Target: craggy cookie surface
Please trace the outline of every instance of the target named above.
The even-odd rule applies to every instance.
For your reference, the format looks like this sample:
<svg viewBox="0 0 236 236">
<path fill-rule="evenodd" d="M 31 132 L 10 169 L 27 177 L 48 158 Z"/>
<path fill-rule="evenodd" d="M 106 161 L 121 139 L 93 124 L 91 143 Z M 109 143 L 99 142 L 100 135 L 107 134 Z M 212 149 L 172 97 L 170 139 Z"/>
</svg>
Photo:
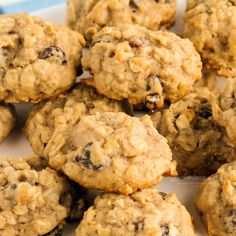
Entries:
<svg viewBox="0 0 236 236">
<path fill-rule="evenodd" d="M 213 95 L 212 103 L 213 109 L 213 115 L 216 121 L 221 125 L 226 128 L 228 135 L 236 147 L 236 78 L 230 78 L 232 79 L 227 79 L 224 84 L 219 87 Z"/>
<path fill-rule="evenodd" d="M 93 115 L 83 116 L 78 124 L 73 126 L 63 125 L 58 126 L 45 149 L 44 156 L 49 159 L 49 165 L 53 168 L 60 169 L 70 178 L 85 187 L 99 189 L 112 192 L 119 192 L 123 194 L 129 194 L 143 188 L 151 186 L 159 182 L 163 174 L 175 175 L 175 162 L 172 161 L 171 151 L 165 138 L 161 136 L 153 126 L 150 118 L 147 115 L 141 118 L 131 117 L 123 113 L 106 112 Z"/>
<path fill-rule="evenodd" d="M 183 35 L 186 37 L 190 38 L 193 42 L 197 50 L 201 55 L 205 65 L 208 69 L 216 71 L 218 75 L 225 76 L 236 76 L 236 49 L 235 45 L 236 37 L 236 0 L 188 0 L 188 6 L 187 11 L 185 17 L 185 23 Z"/>
<path fill-rule="evenodd" d="M 106 26 L 115 26 L 122 23 L 129 23 L 138 24 L 153 30 L 157 30 L 163 26 L 167 27 L 173 24 L 176 10 L 176 0 L 168 0 L 170 1 L 162 0 L 157 1 L 155 0 L 85 0 L 69 0 L 68 4 L 67 15 L 67 22 L 68 26 L 74 30 L 81 32 L 87 39 L 91 41 L 94 34 L 98 32 L 102 28 Z"/>
<path fill-rule="evenodd" d="M 0 15 L 0 32 L 1 36 L 0 41 L 0 99 L 9 103 L 18 102 L 38 102 L 44 99 L 54 97 L 71 87 L 75 81 L 76 77 L 76 69 L 80 64 L 80 60 L 82 47 L 85 43 L 83 38 L 79 33 L 74 32 L 63 26 L 59 26 L 42 20 L 39 18 L 30 16 L 26 14 L 17 14 L 13 15 Z"/>
<path fill-rule="evenodd" d="M 0 217 L 0 236 L 34 236 L 43 235 L 49 232 L 62 223 L 65 218 L 69 215 L 71 201 L 70 200 L 69 187 L 65 179 L 61 177 L 53 170 L 42 165 L 33 158 L 29 160 L 25 158 L 11 159 L 0 159 L 0 200 L 1 204 Z"/>
<path fill-rule="evenodd" d="M 84 70 L 89 70 L 94 76 L 93 80 L 89 79 L 85 82 L 95 87 L 101 93 L 111 98 L 119 100 L 128 99 L 131 104 L 138 105 L 143 104 L 149 109 L 154 109 L 162 107 L 165 99 L 173 102 L 179 99 L 188 93 L 195 81 L 201 79 L 201 64 L 200 57 L 189 40 L 180 38 L 172 33 L 165 31 L 151 31 L 140 26 L 136 25 L 125 24 L 117 27 L 106 27 L 95 35 L 90 50 L 82 57 L 82 63 Z"/>
<path fill-rule="evenodd" d="M 236 197 L 236 162 L 231 162 L 233 163 L 226 164 L 219 168 L 216 174 L 212 175 L 208 179 L 204 181 L 200 187 L 198 196 L 196 202 L 196 206 L 200 213 L 208 231 L 209 235 L 213 236 L 217 235 L 224 236 L 235 236 L 236 228 Z"/>
<path fill-rule="evenodd" d="M 236 160 L 236 150 L 232 142 L 228 137 L 225 129 L 217 124 L 212 115 L 212 108 L 209 101 L 210 99 L 210 92 L 205 88 L 200 88 L 198 91 L 192 92 L 182 99 L 173 104 L 167 109 L 155 113 L 151 116 L 155 126 L 160 133 L 167 138 L 169 144 L 172 151 L 173 157 L 177 162 L 177 168 L 179 175 L 209 175 L 216 172 L 216 171 L 222 164 Z"/>
<path fill-rule="evenodd" d="M 102 95 L 98 95 L 94 89 L 85 85 L 78 84 L 70 91 L 66 93 L 61 95 L 56 99 L 40 103 L 33 108 L 29 114 L 24 130 L 26 135 L 30 142 L 35 153 L 39 155 L 43 156 L 45 148 L 52 136 L 57 126 L 61 124 L 69 125 L 74 125 L 79 122 L 80 118 L 84 115 L 89 114 L 94 114 L 98 112 L 102 112 L 111 111 L 116 112 L 123 111 L 122 107 L 120 102 L 110 100 Z"/>
<path fill-rule="evenodd" d="M 14 108 L 12 105 L 8 105 L 2 104 L 0 102 L 0 144 L 3 140 L 9 133 L 13 128 L 15 125 L 16 120 L 16 116 Z"/>
<path fill-rule="evenodd" d="M 121 236 L 125 235 L 130 236 L 165 236 L 169 235 L 182 236 L 194 236 L 193 226 L 192 224 L 191 217 L 184 206 L 178 201 L 174 193 L 169 193 L 168 195 L 155 189 L 146 189 L 128 196 L 112 194 L 104 194 L 97 197 L 93 206 L 89 208 L 76 231 L 76 236 Z"/>
</svg>

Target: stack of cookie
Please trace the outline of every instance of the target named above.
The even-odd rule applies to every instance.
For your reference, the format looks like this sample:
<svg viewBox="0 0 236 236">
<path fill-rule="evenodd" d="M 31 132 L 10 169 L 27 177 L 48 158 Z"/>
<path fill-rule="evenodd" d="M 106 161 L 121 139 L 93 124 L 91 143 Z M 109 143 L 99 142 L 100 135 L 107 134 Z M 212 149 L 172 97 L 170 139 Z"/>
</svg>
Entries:
<svg viewBox="0 0 236 236">
<path fill-rule="evenodd" d="M 28 102 L 37 103 L 29 113 L 24 129 L 26 135 L 36 156 L 31 158 L 7 159 L 0 160 L 0 199 L 3 204 L 0 208 L 0 236 L 14 236 L 61 235 L 65 219 L 81 219 L 85 208 L 82 186 L 89 189 L 97 189 L 105 192 L 96 198 L 94 204 L 85 213 L 76 231 L 77 236 L 96 235 L 127 235 L 190 236 L 194 234 L 191 216 L 186 209 L 177 199 L 174 193 L 166 194 L 153 188 L 165 176 L 201 175 L 206 176 L 216 173 L 207 180 L 201 188 L 197 202 L 197 207 L 202 214 L 210 235 L 235 235 L 236 209 L 235 195 L 236 191 L 236 153 L 236 106 L 235 57 L 234 39 L 236 34 L 234 27 L 236 12 L 236 2 L 225 0 L 189 0 L 185 17 L 184 36 L 190 39 L 182 38 L 166 30 L 174 23 L 176 8 L 176 0 L 68 0 L 67 23 L 69 28 L 57 25 L 26 14 L 0 15 L 0 99 L 2 103 L 0 107 L 0 142 L 13 128 L 16 119 L 13 106 L 5 104 Z M 215 74 L 231 77 L 221 86 L 210 91 L 205 82 L 209 73 L 215 81 Z M 135 110 L 147 114 L 140 117 L 133 117 Z M 85 71 L 90 75 L 75 81 Z M 209 201 L 205 201 L 206 194 L 210 194 Z M 231 29 L 225 27 L 229 21 Z"/>
</svg>

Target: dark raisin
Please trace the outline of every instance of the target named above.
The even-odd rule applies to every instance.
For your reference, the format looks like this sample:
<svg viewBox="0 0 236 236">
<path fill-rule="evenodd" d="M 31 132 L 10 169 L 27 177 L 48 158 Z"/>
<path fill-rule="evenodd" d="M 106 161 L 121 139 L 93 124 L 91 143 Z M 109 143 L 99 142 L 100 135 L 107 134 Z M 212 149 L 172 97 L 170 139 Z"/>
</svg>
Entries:
<svg viewBox="0 0 236 236">
<path fill-rule="evenodd" d="M 133 222 L 134 226 L 136 232 L 142 231 L 144 228 L 144 219 L 140 220 L 136 222 Z"/>
<path fill-rule="evenodd" d="M 11 187 L 12 189 L 16 189 L 17 187 L 17 185 L 16 184 L 12 184 Z"/>
<path fill-rule="evenodd" d="M 198 115 L 201 117 L 207 119 L 212 116 L 212 109 L 211 108 L 204 107 L 200 109 L 199 108 Z"/>
<path fill-rule="evenodd" d="M 225 216 L 223 216 L 225 225 L 225 230 L 226 228 L 227 233 L 231 233 L 235 232 L 236 228 L 236 209 L 229 209 Z"/>
<path fill-rule="evenodd" d="M 145 42 L 145 38 L 133 38 L 129 40 L 129 45 L 133 48 L 138 48 L 142 46 Z"/>
<path fill-rule="evenodd" d="M 64 229 L 64 225 L 62 224 L 60 225 L 55 228 L 50 232 L 46 234 L 42 235 L 45 236 L 62 236 L 63 234 Z"/>
<path fill-rule="evenodd" d="M 162 232 L 162 236 L 168 236 L 169 234 L 169 226 L 166 224 L 162 225 L 161 224 Z"/>
<path fill-rule="evenodd" d="M 60 59 L 62 65 L 63 65 L 67 64 L 67 60 L 65 52 L 60 48 L 56 46 L 50 46 L 52 47 L 45 48 L 41 53 L 39 57 L 41 58 L 39 59 L 46 59 L 52 57 L 58 57 L 56 58 Z"/>
<path fill-rule="evenodd" d="M 213 13 L 211 9 L 209 8 L 208 7 L 207 11 L 206 11 L 209 16 Z"/>
<path fill-rule="evenodd" d="M 18 179 L 19 182 L 25 182 L 27 179 L 25 175 L 21 175 Z"/>
<path fill-rule="evenodd" d="M 111 51 L 109 57 L 113 58 L 116 54 L 115 53 L 114 51 Z"/>
<path fill-rule="evenodd" d="M 90 169 L 97 171 L 99 171 L 103 169 L 105 167 L 102 165 L 94 165 L 92 161 L 90 160 L 91 156 L 90 157 L 91 152 L 90 154 L 90 149 L 93 143 L 91 142 L 87 144 L 86 144 L 84 148 L 84 151 L 81 156 L 78 156 L 75 158 L 77 162 L 81 164 L 87 168 Z"/>
<path fill-rule="evenodd" d="M 136 0 L 130 0 L 129 3 L 130 7 L 135 8 L 133 9 L 138 9 L 139 7 L 135 1 Z"/>
<path fill-rule="evenodd" d="M 128 99 L 123 99 L 121 102 L 123 110 L 125 111 L 125 113 L 131 116 L 134 116 L 134 108 L 132 104 L 130 104 L 130 101 L 129 103 Z"/>
<path fill-rule="evenodd" d="M 146 91 L 150 91 L 151 90 L 151 86 L 148 84 L 147 83 L 146 90 Z"/>
<path fill-rule="evenodd" d="M 222 49 L 225 51 L 229 50 L 228 38 L 223 36 L 219 36 L 219 40 L 221 44 Z"/>
<path fill-rule="evenodd" d="M 81 65 L 78 67 L 77 68 L 76 73 L 77 77 L 78 77 L 83 74 L 83 70 Z"/>
<path fill-rule="evenodd" d="M 157 108 L 158 104 L 160 101 L 160 95 L 156 93 L 152 94 L 150 94 L 145 97 L 144 103 L 147 108 L 151 110 L 155 110 Z"/>
<path fill-rule="evenodd" d="M 229 212 L 227 217 L 229 218 L 229 221 L 231 221 L 233 227 L 236 227 L 236 210 L 235 209 L 231 209 Z"/>
<path fill-rule="evenodd" d="M 236 215 L 236 210 L 232 209 L 230 209 L 228 213 L 228 216 L 231 216 Z"/>
<path fill-rule="evenodd" d="M 163 200 L 165 200 L 167 196 L 167 194 L 163 192 L 159 192 L 159 193 L 162 197 Z"/>
</svg>

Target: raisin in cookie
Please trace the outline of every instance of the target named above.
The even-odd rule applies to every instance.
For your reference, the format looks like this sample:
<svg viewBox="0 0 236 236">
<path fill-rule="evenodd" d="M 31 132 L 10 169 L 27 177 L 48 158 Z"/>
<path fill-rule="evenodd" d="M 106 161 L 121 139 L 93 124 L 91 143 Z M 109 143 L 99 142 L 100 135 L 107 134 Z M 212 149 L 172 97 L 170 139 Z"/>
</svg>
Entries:
<svg viewBox="0 0 236 236">
<path fill-rule="evenodd" d="M 30 142 L 35 153 L 42 156 L 44 151 L 45 147 L 51 138 L 54 131 L 57 126 L 61 124 L 72 125 L 78 123 L 81 117 L 86 114 L 94 114 L 98 112 L 112 111 L 115 112 L 124 111 L 120 102 L 110 100 L 102 95 L 98 95 L 94 89 L 85 85 L 77 84 L 72 90 L 66 93 L 61 95 L 57 98 L 49 101 L 43 102 L 35 106 L 30 112 L 25 125 L 24 131 L 27 137 Z"/>
<path fill-rule="evenodd" d="M 82 47 L 85 43 L 83 37 L 78 33 L 72 31 L 64 26 L 60 26 L 44 21 L 39 18 L 30 16 L 26 14 L 17 14 L 13 15 L 0 15 L 0 99 L 8 103 L 19 102 L 38 102 L 44 99 L 54 97 L 64 91 L 68 90 L 73 84 L 76 78 L 76 71 L 80 64 L 80 60 Z"/>
<path fill-rule="evenodd" d="M 136 25 L 125 24 L 117 27 L 106 27 L 95 35 L 92 46 L 82 59 L 83 68 L 90 71 L 94 76 L 94 80 L 88 79 L 85 82 L 95 87 L 102 94 L 110 98 L 118 100 L 127 99 L 131 104 L 138 105 L 143 104 L 149 109 L 154 109 L 162 107 L 165 99 L 173 102 L 179 99 L 188 93 L 195 81 L 201 79 L 201 64 L 200 57 L 189 40 L 180 38 L 172 33 L 165 31 L 151 31 L 140 26 Z"/>
<path fill-rule="evenodd" d="M 231 139 L 235 146 L 236 148 L 236 78 L 231 78 L 233 79 L 227 79 L 224 84 L 219 87 L 214 94 L 212 99 L 213 115 L 216 121 L 222 126 L 226 128 L 228 135 Z"/>
<path fill-rule="evenodd" d="M 196 202 L 196 206 L 198 210 L 202 217 L 204 223 L 208 231 L 209 235 L 214 236 L 235 236 L 236 234 L 236 177 L 236 162 L 232 162 L 224 165 L 218 169 L 217 173 L 211 176 L 204 181 L 200 187 L 198 196 Z"/>
<path fill-rule="evenodd" d="M 89 208 L 87 212 L 85 212 L 84 217 L 76 231 L 76 236 L 87 236 L 91 235 L 96 236 L 121 236 L 125 235 L 130 236 L 165 236 L 169 235 L 178 236 L 194 236 L 195 234 L 193 228 L 191 217 L 184 206 L 179 202 L 174 193 L 165 194 L 153 188 L 154 189 L 146 189 L 133 194 L 129 196 L 108 193 L 100 195 L 96 198 L 93 206 Z"/>
<path fill-rule="evenodd" d="M 190 38 L 193 42 L 197 50 L 201 55 L 205 65 L 208 70 L 212 70 L 217 71 L 218 75 L 227 77 L 236 75 L 236 49 L 235 45 L 236 37 L 236 0 L 188 0 L 188 6 L 185 17 L 185 24 L 183 34 L 186 37 Z"/>
<path fill-rule="evenodd" d="M 0 219 L 0 236 L 24 236 L 28 235 L 33 236 L 43 235 L 48 233 L 59 225 L 69 216 L 72 199 L 71 191 L 67 181 L 53 170 L 47 167 L 36 157 L 28 159 L 27 158 L 9 159 L 0 159 L 0 200 L 1 204 Z"/>
<path fill-rule="evenodd" d="M 14 107 L 11 105 L 7 105 L 0 103 L 0 144 L 6 136 L 10 133 L 10 131 L 14 128 L 16 120 L 16 116 Z"/>
<path fill-rule="evenodd" d="M 123 113 L 106 112 L 83 116 L 78 123 L 73 126 L 63 125 L 58 126 L 45 149 L 44 156 L 49 159 L 49 165 L 53 168 L 61 170 L 71 179 L 77 182 L 84 187 L 100 189 L 111 192 L 119 192 L 123 194 L 129 194 L 143 188 L 151 186 L 159 182 L 163 174 L 175 175 L 175 162 L 172 161 L 171 151 L 165 138 L 161 136 L 153 126 L 149 116 L 145 116 L 141 118 L 131 117 Z"/>
<path fill-rule="evenodd" d="M 222 164 L 236 160 L 236 150 L 233 144 L 228 137 L 225 128 L 219 126 L 214 119 L 212 113 L 212 108 L 209 101 L 210 99 L 210 93 L 206 88 L 203 88 L 191 93 L 182 99 L 173 104 L 169 107 L 153 114 L 151 116 L 155 126 L 162 135 L 167 138 L 172 151 L 173 157 L 177 162 L 177 170 L 180 175 L 209 175 L 215 172 Z"/>
<path fill-rule="evenodd" d="M 68 4 L 67 15 L 67 23 L 69 27 L 84 34 L 87 40 L 91 41 L 94 34 L 106 26 L 115 26 L 122 23 L 129 23 L 138 24 L 153 30 L 157 30 L 163 26 L 168 27 L 174 23 L 174 18 L 176 10 L 176 0 L 168 0 L 170 1 L 162 0 L 157 1 L 155 0 L 85 0 L 69 0 Z"/>
</svg>

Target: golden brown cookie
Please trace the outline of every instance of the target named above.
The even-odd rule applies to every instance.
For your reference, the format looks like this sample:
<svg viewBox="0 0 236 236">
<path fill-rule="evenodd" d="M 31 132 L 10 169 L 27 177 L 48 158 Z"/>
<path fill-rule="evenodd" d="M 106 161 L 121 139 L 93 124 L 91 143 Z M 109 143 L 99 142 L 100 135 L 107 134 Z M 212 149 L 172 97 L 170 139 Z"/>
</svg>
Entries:
<svg viewBox="0 0 236 236">
<path fill-rule="evenodd" d="M 172 161 L 171 151 L 165 138 L 161 136 L 153 126 L 149 116 L 145 116 L 141 118 L 133 117 L 129 116 L 124 113 L 105 112 L 92 115 L 86 115 L 82 117 L 78 123 L 72 126 L 65 124 L 58 126 L 55 130 L 50 140 L 45 148 L 44 156 L 49 160 L 49 165 L 55 169 L 61 170 L 71 179 L 83 186 L 89 188 L 93 188 L 111 192 L 118 192 L 124 194 L 130 194 L 140 189 L 149 187 L 159 182 L 163 174 L 176 175 L 175 162 Z"/>
<path fill-rule="evenodd" d="M 184 27 L 183 36 L 192 40 L 196 49 L 201 55 L 206 68 L 206 69 L 216 71 L 218 75 L 228 77 L 236 75 L 236 49 L 235 45 L 236 37 L 236 0 L 188 0 L 187 10 L 184 19 L 185 22 Z"/>
<path fill-rule="evenodd" d="M 198 195 L 196 202 L 196 206 L 208 231 L 209 236 L 235 236 L 236 230 L 236 186 L 235 182 L 236 178 L 236 162 L 232 162 L 224 165 L 218 169 L 217 173 L 209 177 L 204 181 L 200 187 Z"/>
<path fill-rule="evenodd" d="M 30 16 L 26 14 L 16 14 L 12 15 L 0 15 L 0 101 L 3 100 L 8 103 L 26 102 L 30 101 L 35 103 L 46 99 L 54 97 L 70 88 L 74 83 L 76 78 L 77 68 L 80 67 L 80 61 L 82 48 L 85 44 L 83 37 L 78 33 L 72 31 L 66 27 L 53 24 L 36 17 Z"/>
<path fill-rule="evenodd" d="M 84 70 L 90 71 L 93 75 L 93 79 L 88 79 L 84 82 L 93 86 L 102 94 L 110 98 L 118 100 L 127 99 L 131 104 L 138 105 L 142 105 L 151 110 L 159 108 L 163 106 L 165 99 L 173 102 L 185 96 L 190 90 L 195 82 L 201 79 L 201 69 L 202 65 L 198 54 L 195 50 L 191 42 L 187 39 L 183 39 L 170 32 L 164 31 L 152 31 L 137 25 L 126 24 L 115 27 L 108 27 L 104 28 L 94 36 L 91 48 L 84 55 L 82 59 L 82 65 Z"/>
<path fill-rule="evenodd" d="M 89 208 L 87 212 L 85 212 L 84 217 L 76 231 L 76 236 L 115 236 L 121 236 L 125 235 L 130 236 L 165 236 L 169 235 L 174 236 L 194 236 L 195 234 L 193 228 L 191 216 L 183 205 L 179 202 L 174 193 L 166 194 L 155 189 L 145 189 L 129 196 L 125 196 L 116 194 L 103 194 L 97 197 L 93 206 Z"/>
<path fill-rule="evenodd" d="M 216 172 L 216 171 L 222 164 L 236 160 L 236 150 L 232 142 L 228 136 L 225 128 L 220 126 L 213 117 L 212 108 L 210 101 L 210 94 L 211 94 L 207 88 L 202 87 L 192 92 L 183 98 L 160 111 L 156 112 L 151 115 L 154 125 L 160 133 L 167 139 L 173 154 L 173 159 L 177 161 L 177 170 L 180 176 L 191 175 L 202 175 L 206 176 Z"/>
<path fill-rule="evenodd" d="M 48 167 L 45 166 L 45 163 L 41 162 L 40 158 L 34 157 L 30 158 L 1 158 L 0 163 L 0 200 L 1 204 L 0 215 L 0 236 L 31 236 L 46 235 L 53 230 L 58 232 L 62 227 L 63 222 L 69 215 L 73 198 L 70 186 L 64 177 L 59 176 L 57 172 Z M 59 228 L 58 225 L 62 225 Z"/>
<path fill-rule="evenodd" d="M 129 23 L 138 24 L 143 26 L 149 29 L 156 30 L 160 29 L 162 27 L 167 27 L 173 24 L 176 10 L 176 0 L 116 0 L 68 0 L 67 17 L 67 25 L 74 30 L 81 32 L 87 40 L 92 41 L 93 35 L 106 26 L 115 26 L 122 23 Z"/>
</svg>

